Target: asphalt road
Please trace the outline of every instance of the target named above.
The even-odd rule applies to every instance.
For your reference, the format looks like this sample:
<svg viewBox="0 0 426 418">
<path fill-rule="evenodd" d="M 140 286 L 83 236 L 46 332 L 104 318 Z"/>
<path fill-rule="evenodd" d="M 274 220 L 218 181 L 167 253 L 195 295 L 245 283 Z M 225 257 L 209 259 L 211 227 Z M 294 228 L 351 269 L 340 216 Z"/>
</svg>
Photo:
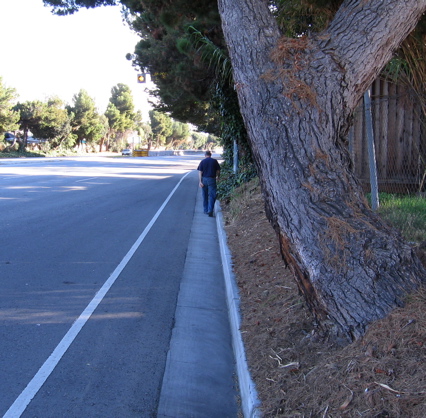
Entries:
<svg viewBox="0 0 426 418">
<path fill-rule="evenodd" d="M 196 168 L 201 157 L 73 159 L 0 165 L 0 361 L 0 417 L 8 411 L 9 417 L 153 417 L 156 413 L 176 305 L 198 188 Z"/>
</svg>

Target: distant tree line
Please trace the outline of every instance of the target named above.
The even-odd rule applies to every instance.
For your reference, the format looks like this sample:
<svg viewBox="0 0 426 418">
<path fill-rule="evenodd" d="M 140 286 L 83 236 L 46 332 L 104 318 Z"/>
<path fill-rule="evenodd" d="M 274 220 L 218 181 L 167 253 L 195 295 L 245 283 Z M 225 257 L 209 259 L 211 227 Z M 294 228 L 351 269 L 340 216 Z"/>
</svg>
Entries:
<svg viewBox="0 0 426 418">
<path fill-rule="evenodd" d="M 3 152 L 8 152 L 16 149 L 20 152 L 27 150 L 30 134 L 41 141 L 36 145 L 45 151 L 54 150 L 64 151 L 84 149 L 90 151 L 119 151 L 124 148 L 133 146 L 138 147 L 180 149 L 201 149 L 215 146 L 218 140 L 216 136 L 192 131 L 189 124 L 176 121 L 166 113 L 153 110 L 149 111 L 149 121 L 144 122 L 140 111 L 135 111 L 131 90 L 127 85 L 119 83 L 111 89 L 111 95 L 105 114 L 98 113 L 94 100 L 85 90 L 81 90 L 73 97 L 72 104 L 65 104 L 59 97 L 51 97 L 44 101 L 39 100 L 22 102 L 17 101 L 18 95 L 15 89 L 4 85 L 0 76 L 0 133 L 5 140 Z"/>
</svg>

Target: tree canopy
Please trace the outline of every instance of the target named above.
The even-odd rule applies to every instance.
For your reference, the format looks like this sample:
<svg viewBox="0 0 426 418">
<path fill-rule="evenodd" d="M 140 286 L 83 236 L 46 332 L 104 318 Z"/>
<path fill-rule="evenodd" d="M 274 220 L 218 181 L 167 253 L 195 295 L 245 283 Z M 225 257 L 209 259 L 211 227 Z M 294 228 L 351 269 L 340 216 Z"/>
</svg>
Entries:
<svg viewBox="0 0 426 418">
<path fill-rule="evenodd" d="M 14 131 L 18 126 L 19 116 L 19 112 L 13 109 L 17 96 L 16 90 L 12 88 L 7 87 L 3 84 L 2 77 L 0 77 L 0 132 Z"/>
<path fill-rule="evenodd" d="M 52 143 L 60 143 L 64 140 L 66 140 L 71 130 L 70 123 L 70 119 L 64 103 L 59 97 L 51 97 L 44 104 L 42 113 L 40 123 L 33 126 L 32 131 L 37 138 L 50 139 Z"/>
<path fill-rule="evenodd" d="M 120 83 L 112 88 L 111 95 L 105 115 L 107 116 L 111 130 L 116 133 L 123 133 L 134 128 L 134 123 L 136 115 L 134 112 L 134 107 L 132 94 L 130 88 L 126 85 Z"/>
<path fill-rule="evenodd" d="M 151 122 L 152 136 L 154 145 L 157 147 L 166 145 L 166 141 L 169 136 L 173 133 L 173 127 L 172 129 L 173 124 L 172 120 L 166 113 L 150 110 L 149 115 Z"/>
<path fill-rule="evenodd" d="M 192 123 L 204 131 L 212 132 L 218 135 L 220 128 L 220 122 L 218 118 L 218 110 L 210 103 L 216 89 L 216 75 L 210 56 L 203 54 L 199 44 L 200 35 L 222 51 L 226 51 L 221 31 L 220 20 L 216 1 L 206 0 L 191 2 L 180 0 L 176 2 L 147 0 L 148 1 L 124 0 L 120 2 L 125 8 L 125 14 L 133 30 L 141 36 L 141 40 L 136 46 L 132 57 L 134 65 L 142 71 L 149 72 L 157 87 L 152 93 L 159 99 L 154 106 L 158 110 L 164 111 L 177 121 Z M 93 7 L 111 4 L 110 1 L 72 0 L 56 1 L 45 0 L 44 3 L 53 7 L 54 13 L 62 14 L 73 13 L 81 7 Z"/>
<path fill-rule="evenodd" d="M 79 93 L 74 96 L 73 101 L 73 105 L 68 106 L 68 111 L 72 116 L 71 123 L 73 134 L 75 134 L 77 146 L 85 142 L 94 142 L 99 140 L 106 132 L 106 126 L 105 122 L 99 113 L 97 112 L 94 100 L 90 97 L 86 91 L 82 89 Z"/>
</svg>

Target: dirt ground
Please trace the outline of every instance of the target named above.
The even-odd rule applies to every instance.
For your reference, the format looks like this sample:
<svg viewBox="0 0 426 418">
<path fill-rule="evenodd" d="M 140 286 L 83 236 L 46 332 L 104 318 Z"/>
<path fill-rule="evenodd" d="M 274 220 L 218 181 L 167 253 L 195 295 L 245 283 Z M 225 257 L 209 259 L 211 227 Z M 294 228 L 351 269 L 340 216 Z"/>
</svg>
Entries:
<svg viewBox="0 0 426 418">
<path fill-rule="evenodd" d="M 265 215 L 262 197 L 256 182 L 251 182 L 243 187 L 230 204 L 222 203 L 228 238 L 241 298 L 242 320 L 242 333 L 251 375 L 256 385 L 264 417 L 401 417 L 426 418 L 426 291 L 420 291 L 410 297 L 405 307 L 396 310 L 386 318 L 372 325 L 363 339 L 343 348 L 339 348 L 315 338 L 313 319 L 298 291 L 293 277 L 282 261 L 276 236 Z"/>
</svg>

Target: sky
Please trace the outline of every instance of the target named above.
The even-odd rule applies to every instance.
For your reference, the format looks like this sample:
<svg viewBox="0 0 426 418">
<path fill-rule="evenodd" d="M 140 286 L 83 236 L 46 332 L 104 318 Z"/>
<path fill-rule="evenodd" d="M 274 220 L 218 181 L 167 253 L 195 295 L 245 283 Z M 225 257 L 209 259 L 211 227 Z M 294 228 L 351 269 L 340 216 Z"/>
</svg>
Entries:
<svg viewBox="0 0 426 418">
<path fill-rule="evenodd" d="M 136 110 L 141 110 L 144 116 L 144 120 L 148 122 L 148 95 L 145 91 L 147 87 L 152 88 L 153 84 L 148 80 L 147 84 L 137 83 L 138 72 L 126 58 L 126 54 L 134 52 L 135 46 L 140 39 L 129 27 L 122 22 L 120 7 L 116 6 L 101 7 L 93 9 L 83 9 L 70 16 L 56 16 L 52 14 L 49 7 L 45 7 L 42 0 L 0 0 L 0 75 L 5 86 L 14 88 L 19 96 L 18 101 L 44 100 L 52 96 L 57 96 L 68 104 L 72 104 L 73 96 L 83 89 L 94 99 L 100 113 L 104 113 L 111 95 L 111 89 L 119 83 L 127 84 L 132 90 Z"/>
</svg>

